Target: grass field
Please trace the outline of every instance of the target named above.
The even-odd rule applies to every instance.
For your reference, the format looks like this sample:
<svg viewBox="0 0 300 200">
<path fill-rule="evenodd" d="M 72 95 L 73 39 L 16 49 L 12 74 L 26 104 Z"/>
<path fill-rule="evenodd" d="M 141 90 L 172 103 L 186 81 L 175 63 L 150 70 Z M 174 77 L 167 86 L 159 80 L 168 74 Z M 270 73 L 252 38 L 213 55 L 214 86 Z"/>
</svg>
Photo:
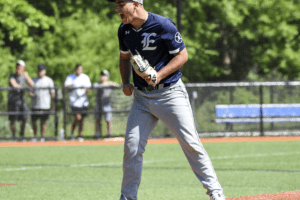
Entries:
<svg viewBox="0 0 300 200">
<path fill-rule="evenodd" d="M 0 187 L 0 199 L 11 200 L 25 199 L 40 200 L 63 200 L 102 199 L 100 200 L 119 199 L 122 176 L 122 167 L 123 145 L 116 145 L 108 146 L 34 147 L 0 147 L 0 183 L 17 185 Z M 290 142 L 251 142 L 229 143 L 203 143 L 212 161 L 226 197 L 232 197 L 300 190 L 300 141 L 292 141 Z M 138 198 L 142 200 L 174 200 L 181 199 L 196 200 L 209 199 L 206 195 L 201 183 L 196 178 L 189 166 L 179 144 L 148 144 L 144 156 L 144 168 Z"/>
</svg>

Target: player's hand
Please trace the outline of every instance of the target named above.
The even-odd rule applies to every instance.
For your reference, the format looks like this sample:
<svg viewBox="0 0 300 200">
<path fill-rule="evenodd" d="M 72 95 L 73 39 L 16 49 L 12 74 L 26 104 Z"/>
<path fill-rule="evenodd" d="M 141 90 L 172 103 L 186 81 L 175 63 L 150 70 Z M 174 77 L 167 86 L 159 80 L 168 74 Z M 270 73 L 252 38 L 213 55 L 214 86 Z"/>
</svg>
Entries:
<svg viewBox="0 0 300 200">
<path fill-rule="evenodd" d="M 149 76 L 142 76 L 142 77 L 147 83 L 149 85 L 155 86 L 156 85 L 161 81 L 159 75 L 159 74 L 157 71 L 155 75 L 156 76 L 156 80 L 154 83 L 153 80 L 151 77 L 152 76 L 147 75 Z"/>
<path fill-rule="evenodd" d="M 134 86 L 133 85 L 129 83 L 130 84 L 125 84 L 123 87 L 123 93 L 127 96 L 131 96 L 134 89 Z"/>
<path fill-rule="evenodd" d="M 23 74 L 25 78 L 28 77 L 29 77 L 28 72 L 24 71 Z"/>
</svg>

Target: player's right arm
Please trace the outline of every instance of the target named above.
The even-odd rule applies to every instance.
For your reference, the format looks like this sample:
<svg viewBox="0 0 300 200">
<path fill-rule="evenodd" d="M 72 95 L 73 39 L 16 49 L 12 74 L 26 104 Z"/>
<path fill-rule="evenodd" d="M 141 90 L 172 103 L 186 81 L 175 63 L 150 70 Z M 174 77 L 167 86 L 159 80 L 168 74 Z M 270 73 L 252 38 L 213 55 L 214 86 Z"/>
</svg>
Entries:
<svg viewBox="0 0 300 200">
<path fill-rule="evenodd" d="M 65 81 L 64 86 L 67 87 L 71 87 L 73 85 L 73 81 L 72 80 L 71 75 L 68 75 Z"/>
<path fill-rule="evenodd" d="M 130 82 L 131 74 L 131 70 L 130 59 L 131 55 L 130 53 L 126 53 L 120 52 L 120 56 L 119 65 L 121 75 L 123 86 L 123 93 L 127 96 L 131 96 L 132 92 L 134 88 L 132 84 Z"/>
<path fill-rule="evenodd" d="M 123 93 L 127 96 L 131 96 L 134 88 L 132 84 L 130 83 L 131 75 L 131 66 L 130 61 L 131 55 L 130 51 L 124 42 L 124 33 L 125 33 L 123 24 L 121 24 L 118 30 L 119 47 L 120 51 L 120 55 L 119 66 L 122 80 L 123 86 Z"/>
<path fill-rule="evenodd" d="M 9 81 L 9 82 L 13 88 L 21 88 L 21 85 L 18 84 L 14 78 L 11 78 Z"/>
</svg>

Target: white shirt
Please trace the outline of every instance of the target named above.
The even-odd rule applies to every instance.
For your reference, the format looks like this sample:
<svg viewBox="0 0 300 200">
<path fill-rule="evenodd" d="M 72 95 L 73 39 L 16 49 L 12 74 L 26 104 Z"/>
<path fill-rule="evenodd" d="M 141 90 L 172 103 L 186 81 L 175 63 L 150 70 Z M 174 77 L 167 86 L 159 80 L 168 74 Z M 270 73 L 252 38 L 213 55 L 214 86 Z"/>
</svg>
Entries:
<svg viewBox="0 0 300 200">
<path fill-rule="evenodd" d="M 33 109 L 50 109 L 51 107 L 51 93 L 55 93 L 53 80 L 50 78 L 46 76 L 42 77 L 44 78 L 38 78 L 40 77 L 33 78 L 34 86 L 34 88 L 43 88 L 50 87 L 54 89 L 33 89 L 32 106 Z"/>
<path fill-rule="evenodd" d="M 88 106 L 89 103 L 88 98 L 86 92 L 86 88 L 90 88 L 91 86 L 90 78 L 85 74 L 82 73 L 78 76 L 77 77 L 75 73 L 73 74 L 68 75 L 64 84 L 65 87 L 68 86 L 75 88 L 80 87 L 86 87 L 81 89 L 68 90 L 70 91 L 69 96 L 70 102 L 70 106 L 75 107 L 84 107 Z"/>
</svg>

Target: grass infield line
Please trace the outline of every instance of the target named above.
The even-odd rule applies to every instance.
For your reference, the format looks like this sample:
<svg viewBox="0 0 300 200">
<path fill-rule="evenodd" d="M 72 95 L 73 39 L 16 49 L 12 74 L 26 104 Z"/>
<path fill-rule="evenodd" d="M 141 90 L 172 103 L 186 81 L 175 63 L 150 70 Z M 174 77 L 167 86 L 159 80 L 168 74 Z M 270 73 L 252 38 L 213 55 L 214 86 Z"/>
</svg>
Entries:
<svg viewBox="0 0 300 200">
<path fill-rule="evenodd" d="M 119 137 L 117 138 L 112 138 L 100 140 L 86 140 L 82 142 L 78 141 L 57 141 L 35 142 L 0 142 L 0 147 L 23 147 L 46 146 L 84 146 L 107 145 L 123 145 L 124 141 L 124 137 Z M 201 142 L 204 143 L 211 143 L 232 142 L 257 142 L 280 141 L 298 141 L 300 140 L 300 136 L 266 136 L 264 137 L 231 137 L 209 138 L 200 138 Z M 177 139 L 175 138 L 164 138 L 160 139 L 150 139 L 148 140 L 148 144 L 171 144 L 178 143 Z"/>
</svg>

